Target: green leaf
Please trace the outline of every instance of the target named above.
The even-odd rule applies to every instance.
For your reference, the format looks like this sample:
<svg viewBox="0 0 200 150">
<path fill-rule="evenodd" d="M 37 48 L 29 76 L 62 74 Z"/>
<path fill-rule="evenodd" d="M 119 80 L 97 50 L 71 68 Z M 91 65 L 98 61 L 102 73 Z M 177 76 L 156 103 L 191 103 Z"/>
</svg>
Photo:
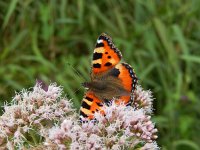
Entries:
<svg viewBox="0 0 200 150">
<path fill-rule="evenodd" d="M 12 14 L 16 8 L 16 6 L 18 2 L 18 0 L 12 0 L 10 4 L 7 12 L 5 16 L 3 24 L 3 28 L 5 28 L 7 25 L 10 18 Z"/>
<path fill-rule="evenodd" d="M 200 56 L 188 55 L 181 55 L 181 57 L 180 58 L 186 61 L 196 63 L 200 63 Z"/>
<path fill-rule="evenodd" d="M 197 144 L 192 141 L 188 140 L 181 140 L 173 142 L 173 144 L 175 148 L 175 149 L 180 150 L 199 150 L 200 148 Z"/>
</svg>

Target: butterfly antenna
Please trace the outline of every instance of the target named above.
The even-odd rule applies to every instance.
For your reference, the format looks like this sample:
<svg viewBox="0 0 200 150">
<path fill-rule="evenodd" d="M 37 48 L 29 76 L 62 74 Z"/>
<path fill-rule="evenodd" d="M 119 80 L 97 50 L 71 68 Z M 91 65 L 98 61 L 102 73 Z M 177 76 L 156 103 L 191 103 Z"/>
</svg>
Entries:
<svg viewBox="0 0 200 150">
<path fill-rule="evenodd" d="M 84 79 L 86 78 L 82 76 L 69 62 L 67 62 L 67 65 L 73 69 L 73 70 L 82 81 L 86 81 L 88 79 Z"/>
<path fill-rule="evenodd" d="M 77 90 L 72 93 L 75 94 L 79 91 L 81 91 L 79 90 L 83 87 L 81 85 Z"/>
</svg>

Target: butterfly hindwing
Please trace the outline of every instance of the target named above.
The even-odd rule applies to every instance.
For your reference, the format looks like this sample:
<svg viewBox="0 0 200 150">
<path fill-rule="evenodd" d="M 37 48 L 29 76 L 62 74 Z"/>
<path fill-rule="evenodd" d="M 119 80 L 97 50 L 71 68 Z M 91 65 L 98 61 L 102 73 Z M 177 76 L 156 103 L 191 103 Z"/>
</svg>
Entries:
<svg viewBox="0 0 200 150">
<path fill-rule="evenodd" d="M 87 91 L 82 101 L 81 107 L 80 109 L 80 113 L 81 117 L 91 119 L 93 119 L 93 114 L 97 111 L 101 111 L 102 103 L 102 101 L 97 98 L 94 94 L 95 93 L 91 92 Z"/>
<path fill-rule="evenodd" d="M 95 74 L 104 72 L 108 70 L 120 62 L 122 56 L 120 51 L 117 49 L 113 43 L 111 38 L 105 34 L 101 34 L 97 40 L 96 46 L 94 50 L 93 56 L 92 67 L 92 73 Z"/>
<path fill-rule="evenodd" d="M 136 75 L 134 71 L 130 65 L 126 63 L 120 63 L 116 65 L 114 69 L 117 70 L 118 70 L 119 73 L 117 77 L 118 78 L 121 80 L 121 84 L 123 88 L 127 90 L 130 93 L 127 97 L 126 95 L 124 96 L 119 97 L 119 102 L 122 101 L 126 104 L 130 102 L 131 104 L 132 100 L 132 96 L 131 95 L 134 91 L 136 87 L 137 83 L 137 79 Z"/>
</svg>

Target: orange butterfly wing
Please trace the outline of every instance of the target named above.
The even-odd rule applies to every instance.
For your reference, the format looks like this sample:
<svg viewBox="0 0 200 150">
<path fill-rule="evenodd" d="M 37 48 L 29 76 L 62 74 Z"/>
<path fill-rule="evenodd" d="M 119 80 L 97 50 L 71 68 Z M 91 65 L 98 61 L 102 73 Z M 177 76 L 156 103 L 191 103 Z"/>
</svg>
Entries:
<svg viewBox="0 0 200 150">
<path fill-rule="evenodd" d="M 102 105 L 102 101 L 97 98 L 94 94 L 93 92 L 88 92 L 90 91 L 86 92 L 86 93 L 82 101 L 82 104 L 80 110 L 80 116 L 84 118 L 93 119 L 93 114 L 97 111 L 102 111 L 101 109 Z"/>
<path fill-rule="evenodd" d="M 133 99 L 133 96 L 131 95 L 134 91 L 136 87 L 137 83 L 137 79 L 136 75 L 134 71 L 130 65 L 126 63 L 120 63 L 116 65 L 115 68 L 119 70 L 119 73 L 118 78 L 121 80 L 123 88 L 127 90 L 129 93 L 130 91 L 130 95 L 126 96 L 121 96 L 118 101 L 115 102 L 117 103 L 124 102 L 125 104 L 132 103 Z"/>
<path fill-rule="evenodd" d="M 115 47 L 112 41 L 111 37 L 108 36 L 104 33 L 103 33 L 98 37 L 97 42 L 93 53 L 92 68 L 92 75 L 96 75 L 99 74 L 104 73 L 115 66 L 117 64 L 120 62 L 122 56 L 120 51 Z M 82 101 L 81 107 L 80 110 L 80 116 L 84 117 L 85 118 L 93 119 L 93 114 L 97 111 L 101 110 L 102 104 L 102 100 L 98 99 L 99 98 L 95 96 L 95 93 L 87 91 Z"/>
<path fill-rule="evenodd" d="M 97 40 L 97 42 L 96 46 L 94 50 L 93 56 L 92 67 L 92 73 L 95 74 L 102 73 L 110 69 L 120 62 L 122 56 L 121 53 L 114 45 L 111 38 L 105 34 L 101 34 Z"/>
</svg>

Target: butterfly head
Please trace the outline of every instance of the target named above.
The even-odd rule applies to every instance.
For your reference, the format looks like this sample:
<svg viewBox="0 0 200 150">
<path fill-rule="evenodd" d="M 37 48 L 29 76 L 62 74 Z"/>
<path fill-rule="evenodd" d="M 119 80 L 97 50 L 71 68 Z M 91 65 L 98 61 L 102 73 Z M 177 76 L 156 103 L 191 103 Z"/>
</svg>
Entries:
<svg viewBox="0 0 200 150">
<path fill-rule="evenodd" d="M 91 87 L 91 83 L 89 82 L 84 82 L 81 84 L 84 88 L 89 89 Z"/>
<path fill-rule="evenodd" d="M 100 91 L 105 89 L 106 87 L 106 83 L 102 81 L 98 81 L 94 80 L 96 81 L 86 82 L 82 83 L 82 86 L 87 89 L 89 89 L 93 91 Z"/>
</svg>

